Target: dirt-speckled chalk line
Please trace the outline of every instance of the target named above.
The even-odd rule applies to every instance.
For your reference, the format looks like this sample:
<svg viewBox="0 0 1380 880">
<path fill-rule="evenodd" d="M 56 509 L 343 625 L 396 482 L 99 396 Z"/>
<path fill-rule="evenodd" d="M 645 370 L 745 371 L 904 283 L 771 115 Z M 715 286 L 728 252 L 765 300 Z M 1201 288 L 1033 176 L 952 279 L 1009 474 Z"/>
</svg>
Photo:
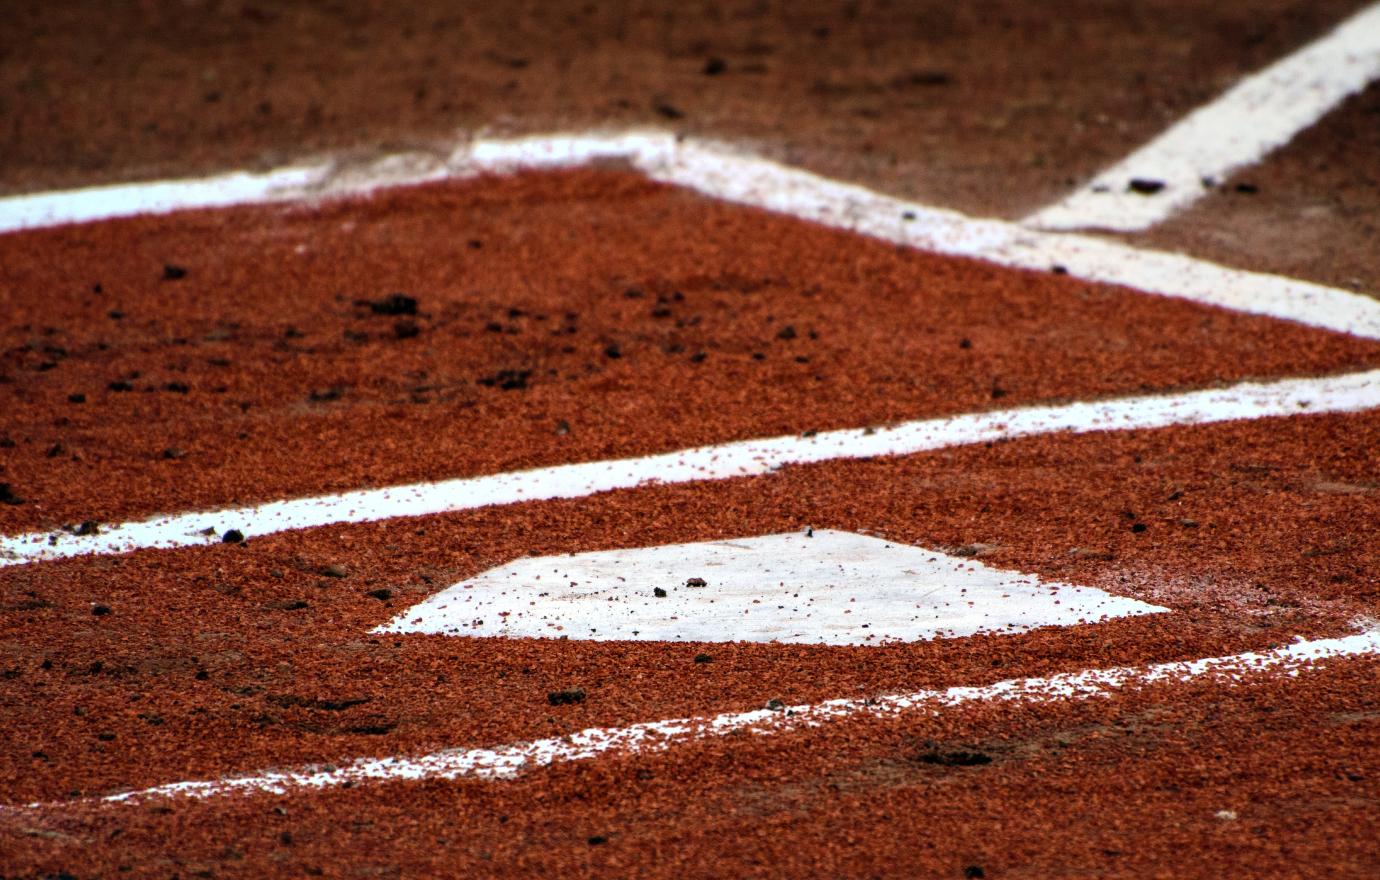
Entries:
<svg viewBox="0 0 1380 880">
<path fill-rule="evenodd" d="M 631 754 L 657 752 L 694 741 L 736 733 L 768 735 L 857 719 L 899 717 L 913 713 L 936 715 L 946 709 L 980 701 L 1035 704 L 1106 697 L 1116 691 L 1160 683 L 1203 679 L 1238 685 L 1249 676 L 1270 673 L 1296 676 L 1314 661 L 1380 654 L 1380 632 L 1372 630 L 1345 637 L 1298 642 L 1273 650 L 1136 667 L 1120 667 L 1033 678 L 1007 680 L 984 686 L 963 686 L 862 699 L 836 699 L 817 703 L 643 723 L 621 728 L 590 728 L 563 737 L 534 740 L 485 748 L 449 749 L 418 757 L 360 758 L 340 764 L 307 766 L 211 780 L 183 781 L 101 797 L 0 807 L 0 814 L 141 803 L 156 798 L 180 797 L 200 799 L 235 794 L 283 794 L 358 784 L 469 778 L 493 780 L 513 779 L 522 773 L 553 764 L 594 758 L 606 753 Z"/>
<path fill-rule="evenodd" d="M 621 160 L 652 178 L 734 203 L 755 207 L 933 252 L 981 259 L 1005 266 L 1042 271 L 1057 269 L 1081 278 L 1380 340 L 1380 300 L 1344 290 L 1279 276 L 1233 269 L 1181 255 L 1144 249 L 1094 237 L 1037 230 L 1004 221 L 971 218 L 957 212 L 920 205 L 753 156 L 728 145 L 651 130 L 585 132 L 510 139 L 476 139 L 460 145 L 448 156 L 420 153 L 391 155 L 367 164 L 337 165 L 328 161 L 257 174 L 239 172 L 211 178 L 100 187 L 0 199 L 0 232 L 187 209 L 358 196 L 378 189 L 529 168 L 570 167 L 602 160 Z"/>
<path fill-rule="evenodd" d="M 1089 183 L 1061 201 L 1029 216 L 1023 223 L 1044 229 L 1097 229 L 1129 232 L 1150 228 L 1207 194 L 1233 171 L 1256 163 L 1312 125 L 1345 99 L 1380 78 L 1380 3 L 1355 14 L 1328 34 L 1241 81 L 1214 100 L 1198 108 L 1123 160 L 1097 174 Z"/>
<path fill-rule="evenodd" d="M 224 532 L 236 528 L 246 539 L 297 529 L 448 513 L 498 505 L 586 496 L 612 490 L 766 475 L 785 466 L 904 455 L 949 447 L 1055 433 L 1078 433 L 1160 428 L 1242 420 L 1380 409 L 1380 369 L 1328 377 L 1240 383 L 1223 388 L 964 414 L 875 427 L 831 430 L 808 436 L 794 435 L 726 443 L 634 458 L 605 460 L 271 502 L 248 507 L 181 514 L 101 527 L 99 533 L 80 535 L 58 530 L 0 537 L 0 567 L 82 555 L 120 553 L 149 548 L 170 548 L 217 543 Z"/>
</svg>

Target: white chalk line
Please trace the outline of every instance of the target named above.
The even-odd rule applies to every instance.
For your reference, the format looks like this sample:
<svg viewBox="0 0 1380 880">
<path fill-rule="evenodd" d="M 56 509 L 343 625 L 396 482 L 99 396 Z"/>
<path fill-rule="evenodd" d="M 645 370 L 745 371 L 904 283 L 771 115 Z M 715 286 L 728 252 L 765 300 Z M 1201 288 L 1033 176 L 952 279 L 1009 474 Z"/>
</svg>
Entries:
<svg viewBox="0 0 1380 880">
<path fill-rule="evenodd" d="M 1243 80 L 1206 105 L 1200 107 L 1129 156 L 1095 176 L 1090 183 L 1063 200 L 1026 218 L 1024 223 L 1044 229 L 1093 229 L 1135 231 L 1150 228 L 1204 196 L 1235 170 L 1257 163 L 1272 151 L 1284 145 L 1348 97 L 1380 77 L 1380 3 L 1364 9 L 1321 38 Z"/>
<path fill-rule="evenodd" d="M 307 528 L 441 514 L 524 502 L 584 497 L 613 490 L 759 476 L 792 465 L 906 455 L 955 446 L 1048 434 L 1135 430 L 1312 414 L 1356 412 L 1380 408 L 1380 369 L 1328 377 L 1239 383 L 1225 388 L 973 413 L 906 422 L 881 428 L 857 428 L 726 443 L 634 458 L 588 462 L 271 502 L 247 507 L 173 515 L 103 527 L 98 534 L 77 535 L 62 531 L 0 537 L 0 567 L 85 555 L 123 553 L 141 549 L 203 546 L 216 543 L 232 528 L 248 538 Z"/>
<path fill-rule="evenodd" d="M 328 162 L 294 167 L 258 175 L 239 173 L 205 179 L 102 187 L 0 199 L 0 232 L 195 208 L 358 196 L 386 188 L 528 168 L 565 168 L 602 160 L 623 160 L 649 177 L 714 197 L 941 254 L 978 258 L 1006 266 L 1044 271 L 1058 267 L 1073 276 L 1243 312 L 1273 317 L 1380 340 L 1380 301 L 1348 291 L 1278 276 L 1232 269 L 1190 257 L 1139 248 L 1094 237 L 1041 231 L 1002 221 L 971 218 L 957 212 L 920 205 L 782 165 L 715 142 L 681 138 L 654 129 L 616 132 L 583 132 L 502 140 L 478 139 L 464 143 L 446 158 L 424 153 L 391 155 L 368 165 L 339 167 Z"/>
<path fill-rule="evenodd" d="M 297 792 L 371 783 L 458 779 L 509 780 L 528 771 L 558 763 L 590 759 L 610 753 L 630 755 L 660 752 L 679 745 L 738 732 L 766 735 L 813 728 L 854 719 L 902 717 L 909 714 L 939 715 L 943 710 L 977 702 L 1037 704 L 1107 697 L 1120 690 L 1163 682 L 1217 680 L 1230 685 L 1269 671 L 1296 677 L 1308 664 L 1333 658 L 1380 654 L 1380 631 L 1369 631 L 1345 637 L 1297 642 L 1279 649 L 1137 667 L 1121 667 L 1003 681 L 983 686 L 963 686 L 862 699 L 835 699 L 812 704 L 650 722 L 619 728 L 589 728 L 567 736 L 534 740 L 487 748 L 449 749 L 418 757 L 360 758 L 340 765 L 314 765 L 211 780 L 183 781 L 108 796 L 0 807 L 0 812 L 69 809 L 75 807 L 135 804 L 155 798 L 179 797 L 201 799 L 233 794 L 288 795 Z"/>
</svg>

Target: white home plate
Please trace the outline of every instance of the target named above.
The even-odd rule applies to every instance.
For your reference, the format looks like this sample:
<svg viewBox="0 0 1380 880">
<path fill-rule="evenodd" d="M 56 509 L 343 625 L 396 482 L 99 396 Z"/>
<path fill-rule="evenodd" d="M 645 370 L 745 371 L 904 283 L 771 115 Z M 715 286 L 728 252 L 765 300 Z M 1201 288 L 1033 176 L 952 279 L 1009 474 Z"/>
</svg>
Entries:
<svg viewBox="0 0 1380 880">
<path fill-rule="evenodd" d="M 1109 618 L 1163 612 L 1167 609 L 1086 587 L 1044 581 L 1034 576 L 989 567 L 977 561 L 847 532 L 819 530 L 742 539 L 521 559 L 450 587 L 415 606 L 375 632 L 607 640 L 736 642 L 741 641 L 857 645 L 989 632 L 1015 632 L 1043 626 L 1090 623 Z"/>
</svg>

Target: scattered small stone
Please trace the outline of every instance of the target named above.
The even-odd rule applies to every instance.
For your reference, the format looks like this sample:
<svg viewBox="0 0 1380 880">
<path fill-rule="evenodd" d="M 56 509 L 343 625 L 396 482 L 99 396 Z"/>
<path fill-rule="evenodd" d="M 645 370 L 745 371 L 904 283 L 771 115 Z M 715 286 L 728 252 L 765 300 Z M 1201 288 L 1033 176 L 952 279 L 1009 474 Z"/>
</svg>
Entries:
<svg viewBox="0 0 1380 880">
<path fill-rule="evenodd" d="M 385 601 L 390 600 L 393 596 L 392 590 L 387 588 L 379 588 L 368 592 L 367 595 L 380 601 Z"/>
<path fill-rule="evenodd" d="M 722 58 L 712 57 L 707 59 L 703 68 L 703 74 L 707 76 L 716 76 L 725 72 L 727 68 L 726 62 Z"/>
<path fill-rule="evenodd" d="M 1061 275 L 1066 275 L 1070 272 L 1065 265 L 1056 264 L 1051 267 L 1052 274 Z"/>
<path fill-rule="evenodd" d="M 985 765 L 991 763 L 992 759 L 989 755 L 976 751 L 959 750 L 953 751 L 943 751 L 933 746 L 918 756 L 918 760 L 924 763 L 954 767 L 968 767 Z"/>
<path fill-rule="evenodd" d="M 1144 532 L 1149 528 L 1144 522 L 1137 522 L 1132 524 L 1130 528 L 1133 533 L 1139 534 Z"/>
<path fill-rule="evenodd" d="M 162 450 L 161 457 L 166 460 L 180 460 L 186 456 L 186 452 L 177 447 L 169 447 Z"/>
<path fill-rule="evenodd" d="M 605 844 L 607 841 L 607 837 L 602 835 L 593 835 L 588 838 L 588 844 L 592 846 L 601 845 Z"/>
<path fill-rule="evenodd" d="M 334 578 L 344 578 L 348 576 L 349 572 L 345 566 L 338 564 L 329 564 L 319 568 L 318 573 L 324 576 Z"/>
<path fill-rule="evenodd" d="M 702 653 L 695 655 L 694 662 L 698 664 L 703 664 L 712 662 L 712 655 Z"/>
<path fill-rule="evenodd" d="M 222 536 L 222 542 L 228 544 L 237 544 L 244 542 L 244 535 L 239 529 L 229 529 Z"/>
<path fill-rule="evenodd" d="M 0 483 L 0 503 L 15 506 L 20 505 L 24 503 L 24 499 L 13 492 L 11 484 L 7 483 Z"/>
<path fill-rule="evenodd" d="M 555 706 L 570 705 L 584 702 L 586 695 L 585 691 L 581 689 L 571 689 L 548 693 L 548 701 L 550 705 Z"/>
<path fill-rule="evenodd" d="M 310 402 L 330 402 L 340 399 L 344 393 L 344 389 L 338 386 L 335 386 L 320 390 L 312 390 L 307 397 Z"/>
<path fill-rule="evenodd" d="M 605 356 L 611 359 L 617 359 L 622 357 L 621 348 L 616 344 L 611 344 L 604 349 Z"/>
<path fill-rule="evenodd" d="M 492 375 L 478 379 L 477 384 L 487 387 L 497 387 L 502 390 L 522 390 L 528 388 L 528 383 L 532 370 L 502 370 Z"/>
<path fill-rule="evenodd" d="M 96 604 L 92 606 L 91 612 L 93 616 L 105 616 L 111 614 L 112 610 L 109 606 L 102 604 Z"/>
<path fill-rule="evenodd" d="M 113 392 L 129 392 L 134 390 L 134 386 L 129 382 L 121 380 L 117 380 L 108 383 L 107 389 Z"/>
<path fill-rule="evenodd" d="M 701 363 L 706 359 L 707 355 L 704 351 L 698 351 L 690 356 L 689 360 L 693 363 Z"/>
<path fill-rule="evenodd" d="M 174 281 L 183 279 L 188 275 L 188 270 L 184 267 L 174 264 L 166 264 L 163 268 L 163 280 L 168 281 Z"/>
<path fill-rule="evenodd" d="M 399 292 L 395 292 L 381 299 L 367 302 L 370 309 L 374 314 L 389 316 L 415 315 L 417 311 L 418 301 L 414 298 Z"/>
<path fill-rule="evenodd" d="M 1183 518 L 1178 521 L 1181 526 L 1185 528 L 1197 528 L 1199 525 L 1198 521 L 1188 518 Z"/>
<path fill-rule="evenodd" d="M 985 878 L 985 871 L 981 866 L 975 865 L 970 865 L 964 868 L 964 877 L 968 880 L 980 880 L 980 878 Z"/>
<path fill-rule="evenodd" d="M 86 403 L 86 395 L 83 393 L 74 393 L 68 395 L 67 399 L 69 403 L 78 404 Z"/>
<path fill-rule="evenodd" d="M 785 703 L 779 699 L 770 699 L 765 708 L 770 711 L 777 712 L 785 710 Z"/>
<path fill-rule="evenodd" d="M 655 105 L 655 111 L 664 118 L 670 120 L 675 120 L 682 119 L 685 115 L 680 109 L 675 106 L 665 102 L 660 102 Z"/>
<path fill-rule="evenodd" d="M 190 387 L 186 383 L 176 382 L 171 382 L 163 384 L 163 390 L 174 393 L 187 394 L 190 392 Z"/>
<path fill-rule="evenodd" d="M 66 529 L 76 536 L 88 536 L 100 534 L 100 527 L 98 522 L 94 520 L 86 520 L 75 526 L 70 526 Z"/>
<path fill-rule="evenodd" d="M 999 545 L 986 543 L 972 543 L 958 548 L 954 551 L 954 555 L 962 557 L 976 557 L 988 555 L 1000 548 Z"/>
<path fill-rule="evenodd" d="M 1256 184 L 1248 182 L 1241 182 L 1236 184 L 1234 188 L 1237 193 L 1242 194 L 1253 195 L 1259 193 L 1259 188 Z"/>
<path fill-rule="evenodd" d="M 309 608 L 309 603 L 304 600 L 290 600 L 272 603 L 267 606 L 271 609 L 289 611 L 301 610 Z"/>
<path fill-rule="evenodd" d="M 103 742 L 108 742 L 116 740 L 116 735 L 112 732 L 102 732 L 97 734 L 97 739 Z"/>
<path fill-rule="evenodd" d="M 1128 184 L 1128 190 L 1142 195 L 1152 195 L 1164 190 L 1166 186 L 1165 182 L 1159 180 L 1143 178 L 1132 178 Z"/>
<path fill-rule="evenodd" d="M 690 588 L 702 588 L 707 586 L 707 582 L 705 579 L 698 577 L 691 577 L 686 582 L 686 586 Z"/>
<path fill-rule="evenodd" d="M 786 325 L 776 334 L 776 338 L 780 340 L 792 340 L 797 338 L 797 332 L 793 325 Z"/>
<path fill-rule="evenodd" d="M 665 598 L 668 594 L 666 590 L 660 587 L 655 587 L 653 593 L 656 598 Z"/>
<path fill-rule="evenodd" d="M 562 419 L 557 421 L 555 428 L 555 434 L 558 436 L 567 436 L 570 432 L 570 426 L 568 422 Z"/>
<path fill-rule="evenodd" d="M 962 349 L 972 349 L 972 341 L 967 338 L 962 338 L 959 342 L 959 347 Z"/>
</svg>

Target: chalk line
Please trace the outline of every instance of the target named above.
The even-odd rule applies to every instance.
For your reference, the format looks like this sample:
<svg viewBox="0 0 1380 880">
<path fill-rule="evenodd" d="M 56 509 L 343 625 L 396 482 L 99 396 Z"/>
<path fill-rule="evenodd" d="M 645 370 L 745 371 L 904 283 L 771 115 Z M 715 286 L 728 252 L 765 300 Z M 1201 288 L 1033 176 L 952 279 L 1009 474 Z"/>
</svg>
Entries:
<svg viewBox="0 0 1380 880">
<path fill-rule="evenodd" d="M 1124 231 L 1145 230 L 1194 203 L 1237 169 L 1254 164 L 1310 126 L 1338 104 L 1380 77 L 1380 4 L 1374 4 L 1353 16 L 1323 37 L 1241 81 L 1214 100 L 1196 110 L 1065 199 L 1024 219 L 1026 224 L 1045 229 L 1098 229 Z"/>
<path fill-rule="evenodd" d="M 182 781 L 101 797 L 0 807 L 0 813 L 140 803 L 155 798 L 179 797 L 199 799 L 235 794 L 281 795 L 357 784 L 471 778 L 486 780 L 514 779 L 525 772 L 558 763 L 590 759 L 609 753 L 643 754 L 737 732 L 767 735 L 863 718 L 898 718 L 910 714 L 938 715 L 942 710 L 980 701 L 1033 704 L 1107 697 L 1119 690 L 1158 683 L 1216 679 L 1231 685 L 1268 671 L 1297 676 L 1309 663 L 1340 657 L 1380 654 L 1380 631 L 1369 631 L 1345 637 L 1298 642 L 1272 650 L 1138 667 L 1119 667 L 1005 681 L 983 686 L 963 686 L 862 699 L 835 699 L 817 703 L 643 723 L 621 728 L 590 728 L 562 737 L 539 739 L 486 748 L 448 749 L 417 757 L 359 758 L 340 765 L 314 765 L 211 780 Z"/>
<path fill-rule="evenodd" d="M 1353 412 L 1380 408 L 1380 370 L 1325 377 L 1239 383 L 1224 388 L 992 411 L 904 422 L 885 427 L 831 430 L 811 436 L 788 436 L 732 442 L 633 458 L 588 462 L 270 502 L 247 507 L 172 515 L 102 527 L 97 534 L 77 535 L 63 531 L 0 537 L 0 567 L 76 556 L 214 544 L 226 530 L 237 529 L 247 538 L 312 527 L 439 514 L 532 501 L 583 497 L 597 493 L 648 485 L 720 480 L 768 474 L 783 467 L 830 461 L 904 455 L 948 447 L 1062 432 L 1074 433 L 1142 429 L 1310 414 Z"/>
</svg>

